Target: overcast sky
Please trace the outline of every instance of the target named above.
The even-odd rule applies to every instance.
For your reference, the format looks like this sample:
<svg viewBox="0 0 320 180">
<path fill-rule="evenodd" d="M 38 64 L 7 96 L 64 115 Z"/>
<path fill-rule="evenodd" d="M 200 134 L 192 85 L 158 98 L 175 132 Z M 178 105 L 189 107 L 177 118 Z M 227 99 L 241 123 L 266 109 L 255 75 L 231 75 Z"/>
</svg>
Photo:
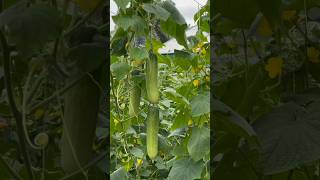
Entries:
<svg viewBox="0 0 320 180">
<path fill-rule="evenodd" d="M 176 5 L 177 8 L 184 17 L 188 24 L 189 25 L 194 25 L 193 17 L 194 15 L 199 9 L 198 3 L 202 5 L 205 5 L 207 1 L 208 0 L 172 0 Z M 117 12 L 117 6 L 113 0 L 111 0 L 110 4 L 111 10 L 110 15 L 110 19 L 111 25 L 110 23 L 110 28 L 111 32 L 113 30 L 115 25 L 113 21 L 112 20 L 111 16 L 115 15 Z"/>
</svg>

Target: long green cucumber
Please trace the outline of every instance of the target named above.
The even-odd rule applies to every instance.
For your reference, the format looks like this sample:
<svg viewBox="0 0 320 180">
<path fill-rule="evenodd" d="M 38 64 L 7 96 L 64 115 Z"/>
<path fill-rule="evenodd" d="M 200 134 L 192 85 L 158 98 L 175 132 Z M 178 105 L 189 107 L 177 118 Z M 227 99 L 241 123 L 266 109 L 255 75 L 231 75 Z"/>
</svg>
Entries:
<svg viewBox="0 0 320 180">
<path fill-rule="evenodd" d="M 148 101 L 153 104 L 157 104 L 159 100 L 159 96 L 158 81 L 158 62 L 157 57 L 154 53 L 150 52 L 149 53 L 149 58 L 146 63 L 146 88 Z"/>
<path fill-rule="evenodd" d="M 64 117 L 63 132 L 61 144 L 61 159 L 62 167 L 65 172 L 70 173 L 75 171 L 79 169 L 89 162 L 92 158 L 93 152 L 93 148 L 92 148 L 94 139 L 99 107 L 100 90 L 88 75 L 82 79 L 76 85 L 66 92 L 64 99 Z"/>
<path fill-rule="evenodd" d="M 158 140 L 159 122 L 159 111 L 158 107 L 154 106 L 150 106 L 149 109 L 147 117 L 146 127 L 147 140 L 146 138 L 147 144 L 147 153 L 150 159 L 155 159 L 158 153 Z"/>
<path fill-rule="evenodd" d="M 138 116 L 140 103 L 141 92 L 141 88 L 138 83 L 137 85 L 134 81 L 132 87 L 132 89 L 130 91 L 129 108 L 129 115 L 130 117 L 134 117 Z"/>
</svg>

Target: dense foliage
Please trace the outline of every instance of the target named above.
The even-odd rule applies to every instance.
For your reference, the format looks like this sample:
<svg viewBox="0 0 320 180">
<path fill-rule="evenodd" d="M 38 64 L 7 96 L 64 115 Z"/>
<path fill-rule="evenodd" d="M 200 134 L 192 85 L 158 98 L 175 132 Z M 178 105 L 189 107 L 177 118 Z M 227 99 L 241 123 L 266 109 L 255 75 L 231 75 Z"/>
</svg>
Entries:
<svg viewBox="0 0 320 180">
<path fill-rule="evenodd" d="M 107 169 L 107 143 L 108 129 L 106 92 L 107 77 L 106 73 L 108 69 L 106 59 L 108 27 L 107 6 L 105 0 L 44 0 L 40 1 L 34 0 L 8 0 L 0 2 L 0 130 L 0 179 L 27 179 L 31 180 L 40 179 L 52 180 L 63 179 L 106 179 Z"/>
<path fill-rule="evenodd" d="M 320 48 L 319 44 L 320 36 L 320 2 L 312 0 L 291 0 L 287 1 L 273 0 L 230 0 L 228 5 L 225 0 L 215 0 L 213 7 L 212 37 L 213 97 L 213 120 L 214 124 L 213 151 L 214 156 L 212 170 L 213 177 L 217 179 L 234 180 L 281 180 L 285 179 L 296 180 L 310 180 L 319 179 L 320 141 L 320 104 L 319 72 Z"/>
<path fill-rule="evenodd" d="M 210 124 L 210 93 L 209 40 L 205 34 L 209 34 L 210 1 L 195 14 L 194 19 L 197 23 L 198 31 L 194 36 L 186 37 L 185 32 L 188 28 L 184 18 L 171 1 L 145 0 L 115 0 L 119 10 L 117 14 L 112 17 L 116 25 L 116 30 L 112 33 L 111 48 L 111 62 L 110 123 L 110 140 L 111 144 L 110 155 L 110 167 L 111 179 L 166 179 L 179 180 L 210 179 L 210 132 L 209 128 Z M 160 54 L 158 50 L 163 47 L 166 37 L 174 38 L 183 48 L 183 50 L 176 50 L 171 54 Z"/>
</svg>

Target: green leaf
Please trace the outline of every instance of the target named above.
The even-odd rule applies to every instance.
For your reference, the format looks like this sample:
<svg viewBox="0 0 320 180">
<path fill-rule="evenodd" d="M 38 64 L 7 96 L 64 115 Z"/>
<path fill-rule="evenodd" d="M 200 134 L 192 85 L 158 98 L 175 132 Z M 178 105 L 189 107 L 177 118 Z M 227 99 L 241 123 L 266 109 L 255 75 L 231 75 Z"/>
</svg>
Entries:
<svg viewBox="0 0 320 180">
<path fill-rule="evenodd" d="M 107 60 L 106 47 L 104 44 L 98 43 L 85 43 L 71 49 L 68 55 L 69 58 L 76 61 L 76 63 L 80 70 L 84 72 L 92 72 L 92 71 L 97 69 L 103 62 Z"/>
<path fill-rule="evenodd" d="M 139 16 L 135 15 L 123 15 L 119 14 L 116 16 L 112 16 L 113 19 L 116 25 L 123 29 L 125 31 L 129 30 L 130 27 L 133 31 L 135 31 L 136 35 L 145 35 L 147 31 L 147 24 L 145 20 Z"/>
<path fill-rule="evenodd" d="M 155 15 L 160 19 L 164 21 L 165 21 L 170 17 L 170 13 L 167 10 L 156 4 L 145 3 L 144 5 L 143 3 L 143 9 L 149 13 L 151 13 Z"/>
<path fill-rule="evenodd" d="M 174 58 L 173 60 L 174 64 L 175 64 L 180 67 L 184 70 L 188 70 L 192 64 L 192 63 L 194 56 L 194 55 L 186 51 L 176 50 L 174 50 Z"/>
<path fill-rule="evenodd" d="M 258 2 L 260 9 L 263 14 L 271 24 L 271 25 L 275 26 L 273 25 L 280 23 L 281 15 L 281 1 L 277 0 L 258 0 Z"/>
<path fill-rule="evenodd" d="M 133 147 L 130 151 L 131 154 L 141 159 L 143 159 L 144 155 L 144 154 L 143 150 L 139 149 L 140 148 Z"/>
<path fill-rule="evenodd" d="M 165 89 L 164 92 L 168 98 L 169 99 L 173 101 L 179 105 L 188 105 L 190 104 L 188 100 L 183 96 L 181 94 L 177 93 L 175 89 L 171 88 L 170 89 L 169 87 Z"/>
<path fill-rule="evenodd" d="M 210 131 L 208 128 L 204 127 L 196 127 L 192 128 L 192 133 L 188 143 L 188 151 L 190 155 L 194 161 L 197 161 L 201 159 L 205 156 L 210 152 Z"/>
<path fill-rule="evenodd" d="M 187 126 L 188 124 L 188 120 L 192 118 L 191 117 L 189 110 L 188 111 L 187 109 L 183 111 L 181 110 L 176 117 L 171 127 L 171 131 L 173 131 L 179 128 L 182 128 Z"/>
<path fill-rule="evenodd" d="M 187 24 L 181 25 L 180 25 L 176 23 L 170 18 L 166 21 L 161 21 L 160 24 L 161 30 L 171 36 L 175 38 L 179 44 L 187 48 L 187 45 L 186 36 L 185 32 L 187 28 Z"/>
<path fill-rule="evenodd" d="M 289 102 L 275 108 L 269 113 L 255 121 L 253 126 L 256 131 L 262 147 L 260 166 L 261 166 L 265 174 L 275 174 L 281 172 L 287 171 L 306 164 L 307 163 L 318 160 L 320 157 L 320 110 L 319 112 L 320 101 L 318 100 L 302 106 L 293 102 Z"/>
<path fill-rule="evenodd" d="M 122 29 L 123 28 L 118 28 L 116 32 L 112 38 L 111 43 L 111 50 L 112 48 L 111 54 L 114 55 L 121 56 L 127 54 L 126 47 L 125 47 L 128 40 L 127 36 L 127 32 Z"/>
<path fill-rule="evenodd" d="M 256 135 L 255 131 L 253 129 L 249 123 L 241 116 L 236 112 L 234 111 L 228 106 L 220 101 L 216 99 L 212 99 L 213 109 L 213 111 L 216 115 L 217 119 L 216 124 L 217 122 L 217 126 L 221 126 L 223 127 L 216 128 L 226 130 L 231 133 L 235 134 L 239 136 L 244 136 L 251 137 Z"/>
<path fill-rule="evenodd" d="M 206 114 L 210 112 L 210 93 L 208 92 L 204 92 L 206 93 L 200 94 L 198 95 L 191 100 L 191 107 L 192 117 L 197 117 Z"/>
<path fill-rule="evenodd" d="M 173 166 L 168 176 L 168 180 L 190 180 L 199 179 L 201 176 L 201 174 L 203 166 L 203 162 L 201 161 L 196 162 L 190 158 L 181 158 L 183 159 L 176 160 L 174 161 Z"/>
<path fill-rule="evenodd" d="M 148 58 L 149 56 L 147 50 L 144 48 L 138 48 L 136 47 L 131 49 L 130 48 L 129 53 L 131 58 L 135 60 L 143 60 Z"/>
<path fill-rule="evenodd" d="M 113 63 L 110 68 L 111 68 L 111 69 L 112 74 L 117 78 L 115 79 L 120 80 L 124 78 L 129 72 L 131 68 L 128 64 L 124 63 Z"/>
<path fill-rule="evenodd" d="M 259 10 L 259 8 L 258 4 L 256 0 L 215 0 L 215 4 L 213 7 L 215 12 L 217 13 L 221 13 L 221 15 L 228 18 L 234 22 L 238 24 L 238 26 L 242 28 L 246 28 L 249 27 L 257 14 Z"/>
<path fill-rule="evenodd" d="M 185 20 L 178 10 L 172 3 L 171 1 L 165 1 L 164 3 L 163 1 L 162 7 L 168 11 L 171 15 L 166 21 L 161 20 L 160 23 L 161 30 L 171 36 L 175 38 L 176 38 L 177 42 L 182 45 L 186 48 L 188 48 L 187 45 L 185 30 L 187 29 L 187 25 Z"/>
<path fill-rule="evenodd" d="M 168 0 L 163 2 L 162 7 L 171 14 L 170 18 L 176 23 L 180 25 L 182 25 L 186 24 L 186 22 L 183 16 L 182 15 L 172 2 Z"/>
<path fill-rule="evenodd" d="M 125 167 L 121 167 L 115 171 L 110 175 L 110 179 L 113 180 L 126 180 L 128 179 L 126 170 L 123 168 Z"/>
<path fill-rule="evenodd" d="M 124 10 L 125 10 L 129 2 L 131 2 L 131 0 L 114 0 L 118 7 Z"/>
<path fill-rule="evenodd" d="M 40 48 L 42 48 L 48 41 L 53 40 L 58 37 L 61 32 L 62 28 L 62 22 L 61 17 L 59 13 L 55 8 L 42 4 L 38 4 L 28 7 L 26 6 L 26 2 L 22 1 L 11 7 L 3 12 L 0 16 L 0 27 L 7 25 L 9 29 L 9 41 L 17 45 L 17 48 L 22 55 L 23 56 L 28 57 L 37 51 L 40 52 Z"/>
</svg>

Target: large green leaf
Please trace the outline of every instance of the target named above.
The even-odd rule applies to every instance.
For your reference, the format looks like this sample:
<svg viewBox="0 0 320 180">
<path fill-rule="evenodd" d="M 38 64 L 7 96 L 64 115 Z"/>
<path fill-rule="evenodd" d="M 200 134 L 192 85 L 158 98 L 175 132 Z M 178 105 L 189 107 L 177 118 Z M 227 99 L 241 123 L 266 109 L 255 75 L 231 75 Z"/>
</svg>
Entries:
<svg viewBox="0 0 320 180">
<path fill-rule="evenodd" d="M 182 96 L 181 94 L 177 93 L 175 89 L 168 87 L 163 91 L 164 93 L 165 95 L 166 93 L 167 98 L 173 101 L 178 105 L 183 105 L 183 106 L 191 104 L 189 102 L 186 98 L 187 97 Z"/>
<path fill-rule="evenodd" d="M 162 20 L 160 23 L 161 30 L 171 36 L 175 38 L 176 38 L 177 42 L 187 48 L 187 44 L 185 30 L 187 29 L 187 25 L 185 20 L 178 10 L 171 1 L 165 1 L 164 3 L 163 1 L 162 7 L 168 11 L 171 14 L 169 18 L 165 21 Z"/>
<path fill-rule="evenodd" d="M 210 112 L 210 94 L 209 92 L 205 92 L 196 96 L 192 99 L 190 105 L 191 103 L 192 117 L 197 117 L 206 114 Z"/>
<path fill-rule="evenodd" d="M 309 162 L 319 160 L 320 156 L 320 113 L 319 109 L 320 105 L 320 101 L 314 101 L 302 106 L 293 102 L 289 102 L 278 107 L 273 110 L 268 114 L 258 119 L 254 124 L 254 128 L 256 131 L 262 146 L 262 151 L 261 166 L 265 174 L 273 174 L 290 170 Z"/>
<path fill-rule="evenodd" d="M 210 129 L 209 129 L 205 127 L 198 128 L 200 127 L 195 127 L 193 128 L 192 129 L 192 133 L 188 143 L 188 151 L 190 155 L 194 161 L 197 161 L 201 159 L 205 156 L 210 152 Z"/>
<path fill-rule="evenodd" d="M 281 18 L 281 1 L 279 0 L 258 0 L 259 7 L 263 14 L 272 25 L 278 24 Z"/>
<path fill-rule="evenodd" d="M 202 161 L 198 161 L 196 162 L 190 158 L 181 158 L 183 159 L 176 160 L 174 161 L 173 166 L 168 176 L 168 180 L 190 180 L 199 179 L 201 176 L 202 169 L 203 167 L 203 163 Z"/>
<path fill-rule="evenodd" d="M 110 177 L 111 180 L 126 180 L 128 179 L 126 169 L 125 171 L 124 167 L 122 167 L 118 169 L 111 174 Z"/>
<path fill-rule="evenodd" d="M 112 16 L 113 20 L 114 20 L 115 24 L 121 28 L 126 31 L 130 28 L 134 31 L 135 31 L 136 35 L 145 35 L 147 31 L 147 24 L 145 20 L 139 16 L 135 15 L 125 15 L 119 14 L 115 16 Z"/>
<path fill-rule="evenodd" d="M 214 5 L 213 7 L 215 11 L 222 14 L 222 16 L 226 17 L 238 24 L 239 27 L 245 28 L 249 27 L 257 14 L 259 10 L 258 5 L 256 0 L 216 0 L 214 1 Z"/>
<path fill-rule="evenodd" d="M 122 10 L 126 9 L 127 5 L 129 4 L 130 0 L 115 0 L 115 2 L 119 8 L 124 9 Z"/>
<path fill-rule="evenodd" d="M 192 64 L 193 62 L 192 63 L 194 56 L 194 55 L 186 51 L 176 50 L 174 50 L 174 58 L 173 60 L 174 64 L 175 64 L 180 67 L 184 70 L 188 70 Z"/>
<path fill-rule="evenodd" d="M 127 32 L 122 29 L 123 28 L 118 28 L 116 32 L 112 38 L 111 43 L 111 54 L 114 55 L 121 56 L 126 54 L 127 53 L 126 48 L 126 44 L 128 40 L 127 36 Z"/>
<path fill-rule="evenodd" d="M 123 79 L 129 72 L 131 68 L 128 64 L 124 63 L 113 63 L 110 68 L 113 75 L 119 80 Z"/>
<path fill-rule="evenodd" d="M 171 131 L 173 131 L 179 128 L 182 128 L 187 126 L 188 124 L 188 120 L 191 119 L 191 115 L 189 110 L 188 109 L 184 109 L 179 112 L 174 120 L 174 121 L 171 127 Z"/>
<path fill-rule="evenodd" d="M 170 14 L 167 10 L 156 4 L 145 3 L 144 5 L 143 3 L 143 9 L 149 13 L 151 13 L 157 16 L 157 18 L 158 18 L 165 21 L 169 18 Z"/>
<path fill-rule="evenodd" d="M 225 128 L 218 128 L 220 129 L 224 129 L 229 131 L 230 132 L 239 136 L 253 137 L 257 134 L 255 132 L 249 123 L 242 117 L 236 112 L 234 111 L 228 106 L 220 101 L 216 99 L 212 99 L 213 107 L 213 111 L 216 117 L 216 120 L 217 126 L 223 127 Z"/>
<path fill-rule="evenodd" d="M 129 53 L 130 57 L 135 60 L 143 60 L 148 58 L 149 56 L 147 50 L 144 48 L 138 48 L 136 47 L 131 49 L 130 48 Z"/>
<path fill-rule="evenodd" d="M 86 72 L 90 72 L 98 68 L 107 58 L 106 46 L 104 44 L 100 43 L 85 43 L 71 49 L 68 55 L 71 59 L 76 61 L 77 65 L 82 71 Z"/>
<path fill-rule="evenodd" d="M 14 5 L 9 8 L 3 12 L 0 16 L 0 27 L 7 25 L 9 29 L 9 38 L 10 42 L 16 44 L 18 49 L 23 55 L 27 57 L 31 55 L 37 51 L 40 52 L 40 48 L 42 48 L 48 41 L 53 40 L 58 37 L 62 29 L 62 22 L 61 17 L 59 13 L 55 8 L 42 4 L 38 4 L 28 7 L 27 8 L 25 0 L 20 2 Z"/>
</svg>

